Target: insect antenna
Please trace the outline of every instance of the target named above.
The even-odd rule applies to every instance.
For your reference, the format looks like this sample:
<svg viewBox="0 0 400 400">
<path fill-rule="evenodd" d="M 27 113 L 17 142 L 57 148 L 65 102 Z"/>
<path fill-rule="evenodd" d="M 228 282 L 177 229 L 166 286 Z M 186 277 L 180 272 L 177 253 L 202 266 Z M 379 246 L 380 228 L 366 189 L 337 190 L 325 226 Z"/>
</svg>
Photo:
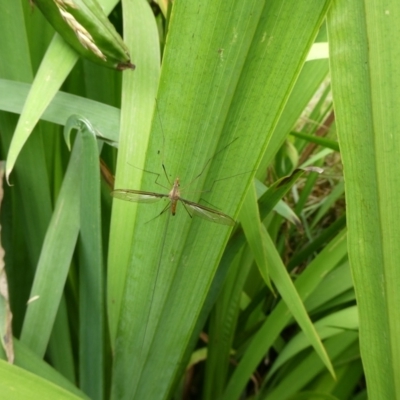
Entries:
<svg viewBox="0 0 400 400">
<path fill-rule="evenodd" d="M 160 125 L 162 133 L 162 167 L 166 178 L 169 184 L 172 186 L 172 183 L 169 178 L 166 170 L 164 162 L 165 146 L 165 137 L 164 130 L 161 117 L 157 98 L 155 98 L 156 109 L 158 118 Z"/>
<path fill-rule="evenodd" d="M 251 170 L 249 171 L 243 172 L 233 175 L 214 180 L 210 188 L 206 190 L 202 190 L 201 193 L 208 193 L 212 191 L 214 186 L 217 182 L 225 180 L 234 178 L 238 176 L 248 174 L 257 170 Z"/>
<path fill-rule="evenodd" d="M 237 137 L 235 138 L 221 149 L 218 151 L 211 157 L 207 160 L 199 174 L 197 175 L 186 185 L 184 186 L 187 187 L 191 185 L 191 184 L 203 174 L 208 165 L 217 155 L 225 150 L 239 138 L 240 137 Z M 184 189 L 183 187 L 182 190 Z"/>
</svg>

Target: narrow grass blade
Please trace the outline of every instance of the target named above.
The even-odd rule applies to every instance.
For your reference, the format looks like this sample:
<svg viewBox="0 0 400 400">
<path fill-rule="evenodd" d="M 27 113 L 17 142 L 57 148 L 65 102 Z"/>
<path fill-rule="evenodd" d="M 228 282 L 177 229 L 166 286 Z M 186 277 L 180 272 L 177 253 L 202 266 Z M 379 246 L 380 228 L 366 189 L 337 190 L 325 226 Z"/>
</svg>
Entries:
<svg viewBox="0 0 400 400">
<path fill-rule="evenodd" d="M 208 352 L 206 362 L 206 369 L 205 382 L 203 392 L 203 400 L 211 400 L 221 397 L 225 387 L 231 362 L 233 342 L 237 325 L 237 320 L 240 310 L 240 302 L 243 292 L 244 283 L 254 262 L 254 257 L 249 247 L 246 247 L 230 266 L 228 276 L 224 283 L 223 288 L 209 320 L 209 336 L 207 346 Z"/>
<path fill-rule="evenodd" d="M 17 166 L 14 191 L 21 200 L 22 207 L 19 211 L 23 218 L 27 235 L 27 244 L 31 269 L 36 265 L 40 250 L 51 214 L 51 205 L 50 192 L 48 186 L 48 173 L 45 161 L 45 152 L 41 127 L 38 127 L 30 142 L 30 150 L 22 153 L 21 162 Z M 4 2 L 0 16 L 0 34 L 3 39 L 0 43 L 0 53 L 7 62 L 1 63 L 0 68 L 0 78 L 26 82 L 30 82 L 33 76 L 32 65 L 28 43 L 28 33 L 24 24 L 24 12 L 21 1 L 10 2 Z M 17 120 L 16 116 L 1 112 L 0 117 L 1 133 L 0 137 L 4 153 L 8 151 Z M 8 87 L 1 95 L 7 103 L 10 93 Z"/>
<path fill-rule="evenodd" d="M 324 371 L 321 361 L 316 359 L 317 355 L 313 352 L 294 363 L 293 367 L 277 385 L 271 390 L 266 391 L 264 395 L 267 399 L 276 400 L 286 399 L 290 398 L 289 396 L 293 395 L 305 388 Z M 357 332 L 346 332 L 331 338 L 326 341 L 326 347 L 329 353 L 329 357 L 333 360 L 340 358 L 343 353 L 347 351 L 349 347 L 353 347 L 358 345 L 358 337 Z"/>
<path fill-rule="evenodd" d="M 270 347 L 292 317 L 283 301 L 282 300 L 268 317 L 251 342 L 231 377 L 224 393 L 223 399 L 228 400 L 239 397 L 246 384 L 259 363 Z M 303 301 L 313 292 L 320 282 L 321 278 L 330 272 L 347 253 L 346 233 L 342 232 L 333 240 L 326 247 L 308 266 L 308 267 L 296 281 L 295 285 L 298 293 Z"/>
<path fill-rule="evenodd" d="M 123 74 L 120 136 L 115 189 L 139 189 L 141 180 L 144 173 L 142 169 L 146 153 L 154 110 L 160 70 L 160 53 L 157 27 L 152 13 L 146 1 L 142 0 L 136 0 L 123 3 L 123 10 L 127 17 L 125 17 L 124 38 L 136 63 L 137 68 L 133 74 Z M 121 301 L 125 287 L 126 271 L 131 255 L 132 238 L 136 214 L 136 205 L 124 201 L 114 200 L 112 214 L 108 262 L 107 299 L 107 304 L 111 342 L 113 346 L 120 317 Z M 141 57 L 134 57 L 138 53 Z"/>
<path fill-rule="evenodd" d="M 270 270 L 271 277 L 277 289 L 286 305 L 319 356 L 333 377 L 335 377 L 333 367 L 324 347 L 307 313 L 300 297 L 295 289 L 294 285 L 270 237 L 265 228 L 264 235 L 264 242 L 267 246 L 266 251 L 268 263 Z"/>
<path fill-rule="evenodd" d="M 274 291 L 271 284 L 268 265 L 267 261 L 266 248 L 263 238 L 262 228 L 259 213 L 255 188 L 253 185 L 248 191 L 241 210 L 240 219 L 244 234 L 253 254 L 261 275 L 265 282 L 272 292 Z"/>
<path fill-rule="evenodd" d="M 78 137 L 74 145 L 69 164 L 64 180 L 46 236 L 42 249 L 31 293 L 31 298 L 38 296 L 37 300 L 28 304 L 20 340 L 30 347 L 36 354 L 43 356 L 45 352 L 64 288 L 66 279 L 79 232 L 79 201 L 80 193 L 76 189 L 76 182 L 79 182 L 80 174 L 80 161 L 81 155 L 80 138 Z"/>
<path fill-rule="evenodd" d="M 118 142 L 120 110 L 114 107 L 96 101 L 71 94 L 59 91 L 51 101 L 46 109 L 40 117 L 43 120 L 55 123 L 64 127 L 66 121 L 71 115 L 78 114 L 83 114 L 91 123 L 96 129 L 109 143 L 113 144 Z M 0 109 L 6 111 L 18 114 L 22 112 L 23 106 L 31 88 L 29 84 L 4 79 L 0 79 Z"/>
<path fill-rule="evenodd" d="M 333 313 L 315 322 L 315 328 L 322 340 L 339 334 L 345 331 L 352 331 L 357 332 L 358 328 L 358 314 L 357 307 L 353 306 Z M 291 340 L 291 341 L 287 343 L 284 349 L 280 354 L 268 374 L 269 377 L 287 361 L 306 348 L 310 346 L 310 342 L 304 333 L 302 331 Z"/>
<path fill-rule="evenodd" d="M 22 148 L 29 137 L 33 129 L 51 100 L 59 89 L 70 71 L 78 59 L 78 55 L 60 36 L 56 34 L 42 62 L 33 84 L 22 112 L 11 143 L 7 158 L 6 173 L 7 181 Z M 98 2 L 103 6 L 106 13 L 110 12 L 117 2 L 116 0 L 104 0 Z"/>
<path fill-rule="evenodd" d="M 82 138 L 82 151 L 80 193 L 80 223 L 79 258 L 80 278 L 79 282 L 80 292 L 79 300 L 80 324 L 79 358 L 80 388 L 92 398 L 102 398 L 104 394 L 104 334 L 105 330 L 104 311 L 104 300 L 103 257 L 101 229 L 100 177 L 98 144 L 96 138 L 96 133 L 89 121 L 78 116 L 71 116 L 66 123 L 65 130 L 69 136 L 72 129 L 77 129 L 79 134 Z"/>
<path fill-rule="evenodd" d="M 339 145 L 337 142 L 333 140 L 320 137 L 301 132 L 292 131 L 289 133 L 293 136 L 307 141 L 333 150 L 339 152 Z"/>
</svg>

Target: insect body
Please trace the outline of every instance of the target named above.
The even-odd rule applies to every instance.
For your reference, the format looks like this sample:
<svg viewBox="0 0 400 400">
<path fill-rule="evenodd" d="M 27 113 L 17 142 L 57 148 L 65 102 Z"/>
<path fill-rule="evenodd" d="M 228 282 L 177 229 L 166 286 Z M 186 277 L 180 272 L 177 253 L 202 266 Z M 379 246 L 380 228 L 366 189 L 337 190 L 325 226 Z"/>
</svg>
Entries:
<svg viewBox="0 0 400 400">
<path fill-rule="evenodd" d="M 156 202 L 162 199 L 169 198 L 169 204 L 163 209 L 159 215 L 170 209 L 173 216 L 175 215 L 178 201 L 183 205 L 191 218 L 195 215 L 213 222 L 231 226 L 235 225 L 235 221 L 229 216 L 219 211 L 182 198 L 180 195 L 180 179 L 176 177 L 172 188 L 168 194 L 164 194 L 137 190 L 121 189 L 117 189 L 111 192 L 112 196 L 119 199 L 135 202 L 141 202 L 145 203 Z"/>
</svg>

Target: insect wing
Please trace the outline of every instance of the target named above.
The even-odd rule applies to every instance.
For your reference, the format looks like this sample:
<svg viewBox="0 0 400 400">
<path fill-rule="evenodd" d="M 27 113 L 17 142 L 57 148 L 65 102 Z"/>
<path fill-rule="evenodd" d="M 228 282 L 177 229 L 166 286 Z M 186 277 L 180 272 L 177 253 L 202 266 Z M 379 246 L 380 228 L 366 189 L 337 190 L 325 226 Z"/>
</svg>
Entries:
<svg viewBox="0 0 400 400">
<path fill-rule="evenodd" d="M 205 219 L 209 221 L 225 225 L 234 226 L 236 222 L 232 218 L 227 215 L 223 213 L 208 207 L 206 207 L 196 203 L 180 198 L 180 199 L 187 207 L 188 212 L 193 216 L 194 215 Z"/>
<path fill-rule="evenodd" d="M 128 201 L 142 203 L 147 203 L 156 202 L 164 198 L 169 196 L 167 195 L 150 192 L 134 190 L 122 189 L 118 189 L 111 192 L 111 195 L 116 198 Z"/>
</svg>

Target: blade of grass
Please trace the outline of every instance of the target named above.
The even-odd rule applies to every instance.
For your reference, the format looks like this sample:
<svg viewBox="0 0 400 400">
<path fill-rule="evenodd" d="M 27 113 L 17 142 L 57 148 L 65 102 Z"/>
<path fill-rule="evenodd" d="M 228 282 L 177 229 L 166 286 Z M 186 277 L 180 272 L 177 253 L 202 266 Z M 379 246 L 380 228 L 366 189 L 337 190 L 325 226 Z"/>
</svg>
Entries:
<svg viewBox="0 0 400 400">
<path fill-rule="evenodd" d="M 352 306 L 333 313 L 315 322 L 315 328 L 320 336 L 323 340 L 341 333 L 344 331 L 358 331 L 358 315 L 357 306 Z M 275 361 L 271 369 L 268 373 L 268 377 L 272 376 L 274 372 L 278 369 L 287 361 L 306 348 L 310 346 L 310 342 L 303 332 L 301 332 L 292 338 L 290 342 L 288 342 Z"/>
<path fill-rule="evenodd" d="M 7 181 L 21 150 L 39 119 L 42 114 L 62 84 L 76 62 L 78 58 L 77 53 L 56 33 L 50 45 L 38 71 L 17 125 L 10 147 L 7 158 L 6 173 Z M 110 12 L 117 2 L 117 0 L 100 0 L 99 2 L 106 13 Z"/>
<path fill-rule="evenodd" d="M 240 219 L 244 234 L 251 249 L 259 270 L 259 271 L 265 282 L 272 292 L 274 291 L 271 284 L 266 253 L 265 255 L 266 247 L 263 240 L 263 236 L 256 195 L 255 186 L 253 185 L 248 191 L 241 210 Z"/>
<path fill-rule="evenodd" d="M 232 345 L 240 306 L 240 302 L 243 286 L 254 260 L 252 253 L 248 246 L 230 267 L 228 276 L 224 284 L 223 289 L 214 308 L 209 321 L 209 336 L 207 346 L 208 351 L 207 356 L 205 383 L 203 387 L 203 400 L 220 398 L 225 387 L 229 369 Z"/>
<path fill-rule="evenodd" d="M 2 377 L 0 384 L 0 390 L 4 398 L 10 400 L 30 399 L 34 400 L 39 399 L 48 399 L 73 400 L 85 398 L 72 393 L 44 379 L 21 368 L 12 365 L 0 359 L 0 373 Z"/>
<path fill-rule="evenodd" d="M 333 150 L 339 152 L 339 144 L 335 141 L 333 140 L 320 137 L 301 132 L 291 131 L 290 134 L 295 137 L 305 140 L 309 142 L 317 144 L 323 147 L 325 147 Z"/>
<path fill-rule="evenodd" d="M 322 309 L 330 307 L 330 302 L 335 299 L 339 298 L 344 294 L 352 291 L 353 287 L 353 284 L 348 260 L 345 260 L 340 266 L 336 268 L 324 278 L 319 286 L 307 300 L 305 303 L 307 310 L 311 313 L 318 313 Z"/>
<path fill-rule="evenodd" d="M 264 394 L 268 399 L 275 400 L 287 399 L 290 395 L 294 395 L 298 391 L 304 388 L 309 384 L 322 372 L 323 366 L 319 359 L 316 359 L 317 355 L 313 352 L 306 357 L 302 357 L 301 362 L 296 362 L 290 370 L 280 382 L 271 390 Z M 329 353 L 329 357 L 334 360 L 350 347 L 358 342 L 358 336 L 356 332 L 346 332 L 331 338 L 326 341 L 326 347 Z"/>
<path fill-rule="evenodd" d="M 15 361 L 15 365 L 23 369 L 43 378 L 64 389 L 74 394 L 79 397 L 88 399 L 83 392 L 78 389 L 73 383 L 58 372 L 41 358 L 35 354 L 26 346 L 18 340 L 14 338 L 14 345 L 16 358 Z M 3 352 L 0 356 L 5 359 Z"/>
<path fill-rule="evenodd" d="M 101 230 L 100 179 L 98 144 L 96 138 L 96 133 L 89 121 L 78 116 L 71 116 L 66 123 L 65 131 L 69 135 L 72 129 L 77 129 L 82 138 L 82 154 L 80 198 L 80 278 L 79 282 L 80 292 L 79 299 L 80 311 L 79 369 L 80 377 L 79 381 L 81 389 L 92 398 L 102 398 L 104 394 L 104 328 L 104 304 L 103 261 Z"/>
<path fill-rule="evenodd" d="M 120 136 L 115 188 L 138 188 L 143 174 L 143 165 L 149 138 L 151 122 L 153 115 L 160 70 L 160 53 L 157 28 L 154 19 L 154 17 L 146 1 L 136 0 L 132 2 L 123 3 L 123 13 L 129 17 L 123 18 L 126 24 L 124 28 L 125 41 L 129 48 L 131 54 L 141 54 L 136 63 L 137 67 L 135 73 L 123 75 Z M 117 200 L 113 202 L 108 262 L 107 303 L 111 341 L 113 347 L 120 316 L 121 300 L 123 295 L 126 279 L 126 271 L 131 255 L 131 243 L 136 215 L 136 208 L 134 204 Z"/>
<path fill-rule="evenodd" d="M 47 108 L 40 117 L 41 119 L 64 126 L 69 116 L 76 114 L 83 114 L 100 133 L 113 144 L 118 142 L 120 110 L 114 107 L 92 100 L 71 94 L 59 91 L 52 99 Z M 18 114 L 22 112 L 23 106 L 31 88 L 31 85 L 25 83 L 12 81 L 4 79 L 0 79 L 0 109 L 6 111 Z"/>
<path fill-rule="evenodd" d="M 223 399 L 226 400 L 239 397 L 251 375 L 263 357 L 267 352 L 291 318 L 286 306 L 282 300 L 268 317 L 262 326 L 255 335 L 231 377 L 224 393 Z M 321 278 L 334 268 L 337 264 L 345 255 L 347 250 L 346 237 L 345 232 L 342 232 L 324 248 L 322 252 L 309 264 L 307 268 L 295 282 L 296 289 L 298 293 L 303 301 L 313 292 L 320 282 Z"/>
<path fill-rule="evenodd" d="M 28 304 L 20 340 L 27 345 L 39 356 L 43 356 L 46 349 L 64 287 L 67 275 L 79 232 L 79 193 L 76 189 L 76 184 L 79 180 L 80 174 L 80 164 L 81 152 L 79 136 L 75 142 L 66 174 L 45 239 L 41 252 L 30 297 L 39 296 L 37 300 Z"/>
<path fill-rule="evenodd" d="M 41 136 L 43 132 L 39 128 L 31 139 L 29 151 L 25 151 L 17 172 L 16 181 L 18 193 L 22 200 L 24 219 L 28 233 L 28 239 L 27 243 L 30 254 L 31 267 L 35 265 L 39 257 L 39 252 L 51 214 L 50 193 L 48 189 L 48 180 L 43 145 Z M 0 52 L 7 62 L 0 65 L 0 77 L 28 82 L 32 81 L 32 70 L 27 39 L 27 32 L 20 26 L 24 27 L 24 17 L 21 2 L 6 3 L 0 17 L 1 37 Z M 1 112 L 1 127 L 2 132 L 1 139 L 4 150 L 8 149 L 15 126 L 16 117 Z M 4 92 L 6 97 L 8 92 Z"/>
<path fill-rule="evenodd" d="M 271 277 L 279 292 L 283 300 L 293 316 L 296 320 L 319 356 L 333 377 L 335 377 L 333 367 L 318 335 L 309 317 L 288 273 L 270 237 L 265 229 L 263 233 L 266 246 L 267 261 L 270 268 Z"/>
<path fill-rule="evenodd" d="M 383 1 L 349 2 L 340 0 L 334 2 L 328 20 L 328 29 L 330 41 L 332 82 L 337 128 L 344 168 L 348 229 L 349 233 L 349 259 L 353 277 L 360 317 L 360 343 L 368 390 L 368 397 L 372 399 L 400 397 L 400 344 L 398 339 L 400 330 L 400 293 L 398 289 L 400 280 L 398 239 L 400 235 L 399 182 L 399 165 L 400 142 L 399 137 L 400 116 L 399 112 L 400 102 L 397 89 L 400 85 L 398 66 L 400 62 L 400 44 L 392 39 L 400 35 L 400 25 L 394 22 L 400 16 L 400 3 L 396 1 Z"/>
</svg>

